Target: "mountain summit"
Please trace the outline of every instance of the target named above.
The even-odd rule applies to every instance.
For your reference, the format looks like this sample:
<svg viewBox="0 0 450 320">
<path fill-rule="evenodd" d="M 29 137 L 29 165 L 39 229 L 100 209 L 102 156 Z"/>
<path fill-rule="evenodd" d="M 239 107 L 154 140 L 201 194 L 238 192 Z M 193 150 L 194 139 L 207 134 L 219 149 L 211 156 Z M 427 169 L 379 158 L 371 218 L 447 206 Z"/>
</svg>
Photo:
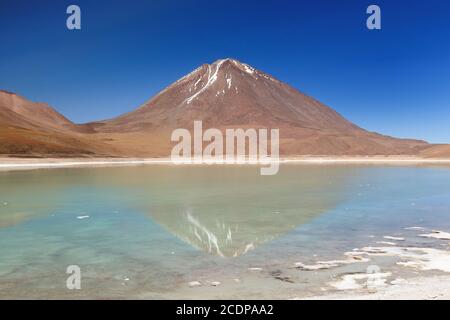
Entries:
<svg viewBox="0 0 450 320">
<path fill-rule="evenodd" d="M 156 128 L 171 125 L 179 126 L 185 124 L 192 125 L 193 120 L 202 120 L 205 124 L 218 127 L 231 125 L 282 126 L 290 126 L 320 130 L 331 128 L 338 128 L 342 130 L 359 129 L 343 118 L 333 110 L 273 77 L 246 64 L 233 59 L 221 59 L 209 65 L 204 64 L 165 89 L 136 110 L 112 120 L 104 122 L 103 130 L 138 130 Z"/>
</svg>

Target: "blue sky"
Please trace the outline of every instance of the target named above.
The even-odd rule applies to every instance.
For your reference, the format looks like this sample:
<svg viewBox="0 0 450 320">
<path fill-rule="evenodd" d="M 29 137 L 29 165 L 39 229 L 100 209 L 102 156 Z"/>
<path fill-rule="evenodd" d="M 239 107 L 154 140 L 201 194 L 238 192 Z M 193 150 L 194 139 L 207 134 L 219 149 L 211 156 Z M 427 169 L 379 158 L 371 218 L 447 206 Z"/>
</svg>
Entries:
<svg viewBox="0 0 450 320">
<path fill-rule="evenodd" d="M 0 0 L 0 88 L 16 92 L 33 100 L 47 102 L 75 122 L 84 122 L 114 117 L 135 108 L 172 82 L 202 64 L 226 57 L 236 58 L 268 73 L 329 105 L 350 120 L 367 129 L 395 136 L 419 138 L 434 142 L 450 142 L 450 0 L 371 1 L 352 0 L 340 1 L 282 1 L 242 1 L 188 0 L 120 1 L 42 0 L 36 1 Z M 66 27 L 66 7 L 71 4 L 80 5 L 82 14 L 82 31 L 69 31 Z M 371 4 L 380 5 L 382 12 L 382 30 L 370 31 L 366 28 L 366 7 Z"/>
</svg>

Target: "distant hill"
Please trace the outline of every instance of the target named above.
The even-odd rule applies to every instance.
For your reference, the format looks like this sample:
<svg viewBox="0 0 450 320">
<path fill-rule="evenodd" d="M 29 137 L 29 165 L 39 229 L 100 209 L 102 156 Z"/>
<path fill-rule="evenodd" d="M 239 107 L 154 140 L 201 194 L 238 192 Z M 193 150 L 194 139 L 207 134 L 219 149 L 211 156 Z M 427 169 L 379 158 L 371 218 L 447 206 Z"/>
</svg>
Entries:
<svg viewBox="0 0 450 320">
<path fill-rule="evenodd" d="M 0 154 L 5 154 L 21 156 L 23 155 L 46 156 L 75 156 L 98 155 L 113 155 L 112 148 L 90 138 L 88 134 L 95 132 L 86 125 L 76 125 L 49 106 L 44 103 L 40 103 L 32 102 L 14 93 L 6 91 L 0 90 Z"/>
</svg>

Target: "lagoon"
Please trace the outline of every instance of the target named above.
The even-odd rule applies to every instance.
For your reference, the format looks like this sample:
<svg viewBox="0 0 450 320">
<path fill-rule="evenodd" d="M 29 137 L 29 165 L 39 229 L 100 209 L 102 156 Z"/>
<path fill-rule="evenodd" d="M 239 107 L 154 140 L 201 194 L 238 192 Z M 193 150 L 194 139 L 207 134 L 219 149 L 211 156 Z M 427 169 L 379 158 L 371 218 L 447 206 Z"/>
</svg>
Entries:
<svg viewBox="0 0 450 320">
<path fill-rule="evenodd" d="M 143 165 L 116 167 L 41 169 L 33 170 L 0 172 L 0 298 L 68 298 L 142 298 L 146 299 L 205 298 L 288 298 L 318 294 L 336 289 L 328 284 L 349 271 L 364 271 L 368 263 L 360 263 L 312 273 L 295 267 L 299 263 L 312 266 L 319 261 L 342 259 L 345 252 L 383 242 L 399 242 L 408 246 L 447 249 L 442 241 L 420 237 L 421 230 L 450 230 L 450 166 L 318 165 L 282 164 L 276 176 L 261 176 L 257 167 L 232 165 L 193 166 L 185 165 Z M 79 265 L 82 275 L 81 290 L 67 290 L 66 285 L 68 265 Z M 396 275 L 405 277 L 418 271 L 392 264 L 392 259 L 384 257 L 376 264 Z M 198 282 L 201 286 L 189 286 L 190 282 Z"/>
</svg>

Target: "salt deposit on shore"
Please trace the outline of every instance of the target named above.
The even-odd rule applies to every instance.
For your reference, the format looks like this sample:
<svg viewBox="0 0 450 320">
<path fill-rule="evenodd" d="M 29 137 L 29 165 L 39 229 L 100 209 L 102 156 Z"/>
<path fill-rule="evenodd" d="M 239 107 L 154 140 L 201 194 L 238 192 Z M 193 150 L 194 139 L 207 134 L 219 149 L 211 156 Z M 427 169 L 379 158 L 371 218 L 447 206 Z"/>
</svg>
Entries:
<svg viewBox="0 0 450 320">
<path fill-rule="evenodd" d="M 426 234 L 421 234 L 419 235 L 420 237 L 431 238 L 439 239 L 444 240 L 450 240 L 450 233 L 446 232 L 439 231 L 435 230 L 432 230 L 432 233 Z"/>
<path fill-rule="evenodd" d="M 399 279 L 392 281 L 389 285 L 381 286 L 375 291 L 371 292 L 364 290 L 354 290 L 303 298 L 307 300 L 369 300 L 402 300 L 406 299 L 411 300 L 446 300 L 450 299 L 450 276 L 437 276 L 433 277 L 424 277 L 412 278 L 407 280 L 403 279 Z"/>
<path fill-rule="evenodd" d="M 259 297 L 266 299 L 274 298 L 279 299 L 450 299 L 450 275 L 444 275 L 450 272 L 450 250 L 440 248 L 440 244 L 446 240 L 447 232 L 435 230 L 428 234 L 415 234 L 401 239 L 401 247 L 394 242 L 382 241 L 375 241 L 385 246 L 371 246 L 356 248 L 351 251 L 344 253 L 345 259 L 317 261 L 309 263 L 299 262 L 294 262 L 294 266 L 281 269 L 275 273 L 265 269 L 253 267 L 247 269 L 251 271 L 260 271 L 248 276 L 242 276 L 244 282 L 266 288 L 267 292 Z M 437 247 L 428 247 L 408 246 L 412 243 L 416 244 L 415 237 L 422 237 L 426 235 L 433 239 Z M 222 292 L 220 296 L 239 295 L 238 282 L 221 281 L 223 288 L 229 290 L 226 294 Z M 304 279 L 314 279 L 315 295 L 308 295 L 303 286 Z M 196 288 L 195 297 L 204 298 L 214 293 L 209 289 Z M 273 286 L 272 279 L 281 280 L 289 285 L 280 291 Z M 415 226 L 412 230 L 424 232 L 425 228 Z"/>
</svg>

